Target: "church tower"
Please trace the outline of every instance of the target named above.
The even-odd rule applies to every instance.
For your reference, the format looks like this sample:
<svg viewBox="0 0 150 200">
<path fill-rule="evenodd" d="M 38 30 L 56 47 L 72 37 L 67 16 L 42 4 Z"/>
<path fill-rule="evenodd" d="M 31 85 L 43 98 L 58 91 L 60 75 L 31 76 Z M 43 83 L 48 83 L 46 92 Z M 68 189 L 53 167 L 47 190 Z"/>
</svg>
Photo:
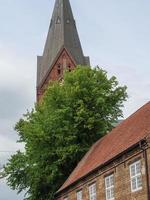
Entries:
<svg viewBox="0 0 150 200">
<path fill-rule="evenodd" d="M 43 94 L 47 86 L 50 81 L 59 80 L 63 79 L 63 73 L 66 69 L 70 71 L 74 69 L 77 65 L 90 65 L 90 61 L 89 57 L 85 57 L 83 53 L 75 22 L 70 4 L 69 0 L 55 0 L 55 4 L 54 9 L 52 16 L 48 33 L 47 38 L 44 49 L 43 55 L 37 57 L 37 101 L 40 101 L 39 100 Z"/>
</svg>

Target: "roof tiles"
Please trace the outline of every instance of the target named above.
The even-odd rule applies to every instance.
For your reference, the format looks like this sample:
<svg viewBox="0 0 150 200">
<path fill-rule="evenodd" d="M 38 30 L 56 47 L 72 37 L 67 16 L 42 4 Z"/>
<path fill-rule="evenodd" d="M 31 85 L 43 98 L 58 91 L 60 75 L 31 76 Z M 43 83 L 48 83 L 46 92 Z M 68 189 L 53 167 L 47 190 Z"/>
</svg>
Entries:
<svg viewBox="0 0 150 200">
<path fill-rule="evenodd" d="M 85 176 L 98 167 L 104 164 L 118 155 L 139 142 L 141 140 L 145 138 L 150 132 L 150 102 L 149 102 L 145 105 L 115 128 L 109 133 L 101 139 L 94 144 L 89 151 L 80 162 L 78 165 L 63 185 L 59 190 L 58 192 L 59 192 L 66 188 L 81 178 Z"/>
</svg>

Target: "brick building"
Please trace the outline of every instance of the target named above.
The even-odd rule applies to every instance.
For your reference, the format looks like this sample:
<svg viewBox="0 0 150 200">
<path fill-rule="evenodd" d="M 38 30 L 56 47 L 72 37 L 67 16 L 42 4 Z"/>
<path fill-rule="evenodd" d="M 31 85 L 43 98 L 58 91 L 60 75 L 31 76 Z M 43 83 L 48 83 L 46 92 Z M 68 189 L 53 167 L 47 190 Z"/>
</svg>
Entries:
<svg viewBox="0 0 150 200">
<path fill-rule="evenodd" d="M 90 61 L 89 57 L 84 56 L 80 41 L 77 30 L 75 21 L 73 15 L 69 0 L 56 0 L 52 17 L 45 46 L 44 49 L 43 55 L 37 57 L 37 99 L 38 101 L 43 94 L 47 86 L 50 81 L 58 80 L 62 80 L 64 70 L 70 70 L 74 69 L 76 65 L 90 65 Z"/>
<path fill-rule="evenodd" d="M 109 133 L 101 139 L 94 144 L 89 151 L 81 161 L 64 184 L 59 190 L 56 195 L 56 200 L 125 200 L 150 200 L 150 102 L 149 102 L 115 128 Z"/>
</svg>

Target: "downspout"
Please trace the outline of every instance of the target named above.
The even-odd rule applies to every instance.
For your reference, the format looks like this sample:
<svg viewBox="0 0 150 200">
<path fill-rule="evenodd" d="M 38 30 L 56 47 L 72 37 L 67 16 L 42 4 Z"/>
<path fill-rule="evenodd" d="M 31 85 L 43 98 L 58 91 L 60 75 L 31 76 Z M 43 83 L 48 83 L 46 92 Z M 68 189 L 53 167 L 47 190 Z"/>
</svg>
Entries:
<svg viewBox="0 0 150 200">
<path fill-rule="evenodd" d="M 148 200 L 150 200 L 150 186 L 149 175 L 148 162 L 147 152 L 145 148 L 144 150 L 145 164 L 146 169 L 146 173 L 147 187 L 147 192 Z"/>
<path fill-rule="evenodd" d="M 149 178 L 150 176 L 149 175 L 148 162 L 147 152 L 145 148 L 143 147 L 142 146 L 141 141 L 140 144 L 139 143 L 141 149 L 143 150 L 145 163 L 146 177 L 147 190 L 147 194 L 148 200 L 150 200 L 150 182 Z"/>
</svg>

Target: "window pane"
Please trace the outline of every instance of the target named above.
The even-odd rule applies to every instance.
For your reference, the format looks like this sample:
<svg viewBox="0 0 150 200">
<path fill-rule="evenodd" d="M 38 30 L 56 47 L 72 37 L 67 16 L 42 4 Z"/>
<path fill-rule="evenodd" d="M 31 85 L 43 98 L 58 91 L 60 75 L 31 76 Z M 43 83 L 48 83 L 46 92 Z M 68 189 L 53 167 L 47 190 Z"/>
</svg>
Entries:
<svg viewBox="0 0 150 200">
<path fill-rule="evenodd" d="M 132 190 L 136 190 L 137 186 L 136 183 L 136 178 L 133 178 L 132 181 Z"/>
<path fill-rule="evenodd" d="M 105 178 L 105 182 L 106 196 L 106 200 L 110 200 L 114 199 L 114 194 L 115 196 L 114 191 L 114 175 L 111 175 Z"/>
<path fill-rule="evenodd" d="M 94 185 L 89 186 L 89 192 L 90 200 L 96 200 L 96 184 L 92 184 Z"/>
<path fill-rule="evenodd" d="M 136 165 L 136 174 L 142 173 L 141 172 L 141 168 L 140 163 L 139 161 Z"/>
<path fill-rule="evenodd" d="M 110 187 L 109 182 L 109 178 L 107 177 L 105 181 L 106 185 L 106 188 Z"/>
<path fill-rule="evenodd" d="M 77 192 L 77 200 L 82 200 L 82 191 L 78 191 L 80 192 Z"/>
<path fill-rule="evenodd" d="M 132 165 L 131 168 L 131 176 L 135 176 L 136 174 L 136 172 L 135 165 Z"/>
<path fill-rule="evenodd" d="M 110 185 L 113 186 L 114 184 L 114 177 L 112 175 L 110 178 Z"/>
<path fill-rule="evenodd" d="M 114 188 L 111 188 L 111 198 L 114 198 Z"/>
<path fill-rule="evenodd" d="M 142 187 L 142 180 L 141 176 L 138 176 L 137 179 L 137 187 L 140 188 Z"/>
<path fill-rule="evenodd" d="M 107 190 L 107 199 L 109 200 L 111 196 L 110 190 Z"/>
</svg>

